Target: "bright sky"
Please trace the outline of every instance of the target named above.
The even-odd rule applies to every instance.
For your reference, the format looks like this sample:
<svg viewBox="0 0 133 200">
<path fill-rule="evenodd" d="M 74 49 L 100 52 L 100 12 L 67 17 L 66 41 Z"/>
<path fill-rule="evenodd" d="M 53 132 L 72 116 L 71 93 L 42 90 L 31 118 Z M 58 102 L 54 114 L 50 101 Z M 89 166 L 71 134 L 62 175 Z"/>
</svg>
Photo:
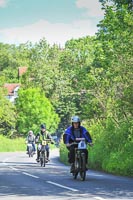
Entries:
<svg viewBox="0 0 133 200">
<path fill-rule="evenodd" d="M 100 20 L 103 19 L 103 12 L 101 9 L 101 5 L 98 0 L 0 0 L 0 42 L 5 43 L 13 43 L 15 44 L 24 43 L 28 41 L 34 42 L 38 42 L 40 39 L 44 38 L 51 44 L 55 43 L 64 46 L 65 42 L 70 39 L 74 38 L 75 39 L 85 36 L 90 35 L 94 35 L 97 31 L 97 25 Z"/>
</svg>

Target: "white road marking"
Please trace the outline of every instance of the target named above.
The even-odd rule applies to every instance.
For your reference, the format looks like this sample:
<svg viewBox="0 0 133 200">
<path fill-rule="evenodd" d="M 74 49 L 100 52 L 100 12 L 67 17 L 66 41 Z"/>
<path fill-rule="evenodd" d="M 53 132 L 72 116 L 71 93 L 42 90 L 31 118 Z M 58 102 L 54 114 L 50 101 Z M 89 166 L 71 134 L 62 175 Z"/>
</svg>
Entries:
<svg viewBox="0 0 133 200">
<path fill-rule="evenodd" d="M 1 162 L 5 165 L 7 165 L 6 161 L 10 159 L 8 158 L 5 159 Z"/>
<path fill-rule="evenodd" d="M 45 181 L 48 183 L 56 186 L 70 190 L 75 192 L 79 191 L 79 190 L 65 186 L 62 185 L 51 181 Z M 24 172 L 22 172 L 23 174 L 37 179 L 38 178 L 40 177 Z M 9 164 L 5 162 L 10 159 L 8 158 L 5 159 L 1 162 L 5 165 L 7 165 Z M 106 200 L 104 198 L 96 196 L 97 197 L 93 197 L 94 199 L 101 200 Z M 17 171 L 18 170 L 20 170 L 11 166 L 8 167 L 10 168 Z"/>
<path fill-rule="evenodd" d="M 17 171 L 19 169 L 9 166 L 10 168 Z"/>
<path fill-rule="evenodd" d="M 104 198 L 98 197 L 94 197 L 95 199 L 100 200 L 106 200 Z"/>
<path fill-rule="evenodd" d="M 55 185 L 59 187 L 67 189 L 75 192 L 75 191 L 79 191 L 79 190 L 65 186 L 59 184 L 51 181 L 46 181 L 47 183 Z"/>
<path fill-rule="evenodd" d="M 24 174 L 31 177 L 36 178 L 40 178 L 38 176 L 32 175 L 28 173 L 24 172 L 21 172 Z"/>
</svg>

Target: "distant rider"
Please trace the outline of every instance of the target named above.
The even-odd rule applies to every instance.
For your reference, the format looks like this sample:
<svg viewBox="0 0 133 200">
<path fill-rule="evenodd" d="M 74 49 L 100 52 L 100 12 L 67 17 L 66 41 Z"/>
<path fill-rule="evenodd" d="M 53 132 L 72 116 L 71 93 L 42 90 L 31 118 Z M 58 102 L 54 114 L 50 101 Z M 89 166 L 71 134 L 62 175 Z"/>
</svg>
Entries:
<svg viewBox="0 0 133 200">
<path fill-rule="evenodd" d="M 75 149 L 78 145 L 77 146 L 73 145 L 69 145 L 74 142 L 76 138 L 85 138 L 86 143 L 90 143 L 91 146 L 92 144 L 92 139 L 89 133 L 86 129 L 85 127 L 81 126 L 80 118 L 77 116 L 73 116 L 71 119 L 72 125 L 70 126 L 66 129 L 64 135 L 63 133 L 63 137 L 64 145 L 65 143 L 68 150 L 69 150 L 68 157 L 68 161 L 71 165 L 71 169 L 70 171 L 72 174 L 74 169 L 75 155 Z M 89 150 L 85 149 L 84 150 L 86 157 L 86 168 L 87 170 L 88 156 L 88 151 Z"/>
<path fill-rule="evenodd" d="M 51 142 L 53 145 L 53 141 L 51 136 L 46 130 L 46 125 L 45 124 L 41 124 L 40 128 L 40 130 L 41 128 L 40 133 L 38 133 L 35 140 L 36 140 L 36 143 L 38 143 L 42 144 L 42 141 L 46 139 L 51 139 Z M 46 153 L 46 160 L 49 161 L 50 149 L 49 144 L 48 146 L 48 142 L 45 147 Z M 40 152 L 42 151 L 37 148 L 37 157 L 36 161 L 39 162 L 40 158 Z"/>
<path fill-rule="evenodd" d="M 30 143 L 32 144 L 34 153 L 36 152 L 35 143 L 35 135 L 34 135 L 32 130 L 31 129 L 28 133 L 28 135 L 26 139 L 26 142 L 27 144 Z M 28 152 L 28 144 L 27 146 L 27 154 Z"/>
</svg>

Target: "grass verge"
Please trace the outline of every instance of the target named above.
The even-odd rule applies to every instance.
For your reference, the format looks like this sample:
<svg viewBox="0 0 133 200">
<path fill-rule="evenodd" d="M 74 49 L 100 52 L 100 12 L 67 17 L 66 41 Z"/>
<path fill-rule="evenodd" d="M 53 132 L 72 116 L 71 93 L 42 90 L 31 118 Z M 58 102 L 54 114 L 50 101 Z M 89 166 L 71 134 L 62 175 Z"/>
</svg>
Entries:
<svg viewBox="0 0 133 200">
<path fill-rule="evenodd" d="M 23 138 L 10 139 L 4 136 L 0 135 L 0 152 L 10 152 L 21 151 L 25 151 L 26 149 L 25 139 Z"/>
</svg>

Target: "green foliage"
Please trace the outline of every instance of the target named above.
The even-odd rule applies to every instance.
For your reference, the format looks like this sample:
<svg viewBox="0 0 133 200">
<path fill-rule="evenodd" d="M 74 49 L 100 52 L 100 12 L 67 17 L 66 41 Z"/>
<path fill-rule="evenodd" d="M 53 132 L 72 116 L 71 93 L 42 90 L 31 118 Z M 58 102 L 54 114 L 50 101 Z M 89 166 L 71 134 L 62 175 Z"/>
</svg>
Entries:
<svg viewBox="0 0 133 200">
<path fill-rule="evenodd" d="M 132 123 L 130 124 L 125 123 L 121 124 L 121 127 L 116 127 L 115 122 L 110 119 L 107 119 L 106 122 L 102 123 L 95 123 L 90 127 L 90 131 L 93 133 L 92 135 L 94 139 L 94 145 L 92 149 L 90 151 L 90 165 L 91 167 L 96 169 L 98 168 L 102 170 L 107 171 L 111 173 L 125 175 L 132 176 L 133 174 L 132 168 L 133 162 L 132 152 L 133 150 L 133 135 L 131 129 L 132 131 Z"/>
<path fill-rule="evenodd" d="M 60 161 L 68 165 L 68 151 L 66 147 L 63 143 L 63 141 L 61 141 L 60 144 Z"/>
<path fill-rule="evenodd" d="M 132 176 L 132 167 L 133 162 L 132 151 L 132 119 L 132 56 L 133 49 L 131 44 L 133 40 L 132 34 L 132 14 L 125 4 L 125 3 L 118 4 L 106 5 L 107 1 L 104 1 L 105 16 L 99 25 L 99 30 L 97 34 L 96 40 L 94 40 L 93 51 L 94 52 L 93 59 L 88 72 L 88 80 L 85 75 L 84 89 L 87 100 L 83 102 L 82 107 L 78 107 L 83 111 L 81 115 L 85 120 L 89 121 L 90 128 L 95 145 L 90 151 L 90 163 L 91 167 L 100 169 L 114 173 Z M 72 67 L 67 69 L 69 70 L 73 67 L 77 63 L 72 60 L 77 57 L 73 55 L 73 59 L 70 59 L 68 65 Z M 77 88 L 79 89 L 83 88 L 82 78 Z M 73 68 L 75 69 L 74 74 L 80 70 L 76 68 L 78 64 Z M 73 41 L 72 46 L 76 45 Z M 82 65 L 86 64 L 82 61 Z"/>
<path fill-rule="evenodd" d="M 31 43 L 20 44 L 19 46 L 12 45 L 6 44 L 4 44 L 0 43 L 0 71 L 2 76 L 5 77 L 5 81 L 11 83 L 16 82 L 17 84 L 18 80 L 18 68 L 21 66 L 29 66 L 30 51 L 32 46 L 31 47 Z"/>
<path fill-rule="evenodd" d="M 23 138 L 11 139 L 8 138 L 4 136 L 0 135 L 0 152 L 11 152 L 20 151 L 24 151 L 26 150 L 26 146 L 25 141 Z"/>
<path fill-rule="evenodd" d="M 6 96 L 6 94 L 4 90 L 0 88 L 0 134 L 8 135 L 12 134 L 13 129 L 15 128 L 16 118 L 16 113 L 15 106 L 10 103 L 9 100 L 7 100 L 5 96 Z"/>
<path fill-rule="evenodd" d="M 95 146 L 89 149 L 90 166 L 96 169 L 104 170 L 113 173 L 127 175 L 132 175 L 132 165 L 133 161 L 132 154 L 132 98 L 133 100 L 132 91 L 132 54 L 133 50 L 132 46 L 133 40 L 132 27 L 133 29 L 132 10 L 132 1 L 112 0 L 100 0 L 105 12 L 104 19 L 98 25 L 99 30 L 94 38 L 89 36 L 77 39 L 73 39 L 66 42 L 66 47 L 62 49 L 56 45 L 50 46 L 44 38 L 34 45 L 30 43 L 22 44 L 18 46 L 0 44 L 0 57 L 1 85 L 8 80 L 10 82 L 16 80 L 17 74 L 16 70 L 20 65 L 24 65 L 28 66 L 28 71 L 20 80 L 23 88 L 20 92 L 18 101 L 16 105 L 17 109 L 17 129 L 21 132 L 26 133 L 30 128 L 37 132 L 41 122 L 46 123 L 48 129 L 52 132 L 56 130 L 62 134 L 64 130 L 70 123 L 70 117 L 73 115 L 79 115 L 92 136 Z M 67 163 L 67 150 L 62 143 L 60 150 L 62 160 Z M 0 111 L 0 114 L 5 119 L 4 115 L 1 114 L 4 111 Z M 6 106 L 6 102 L 1 105 Z"/>
<path fill-rule="evenodd" d="M 48 130 L 53 133 L 56 129 L 58 125 L 59 121 L 59 117 L 58 116 L 55 112 L 53 107 L 48 99 L 45 97 L 44 92 L 41 92 L 41 90 L 37 88 L 30 88 L 26 89 L 20 89 L 19 92 L 19 97 L 16 103 L 17 113 L 18 113 L 17 118 L 17 128 L 20 133 L 27 133 L 30 129 L 34 131 L 35 132 L 39 131 L 40 127 L 40 124 L 45 123 L 47 127 Z"/>
</svg>

